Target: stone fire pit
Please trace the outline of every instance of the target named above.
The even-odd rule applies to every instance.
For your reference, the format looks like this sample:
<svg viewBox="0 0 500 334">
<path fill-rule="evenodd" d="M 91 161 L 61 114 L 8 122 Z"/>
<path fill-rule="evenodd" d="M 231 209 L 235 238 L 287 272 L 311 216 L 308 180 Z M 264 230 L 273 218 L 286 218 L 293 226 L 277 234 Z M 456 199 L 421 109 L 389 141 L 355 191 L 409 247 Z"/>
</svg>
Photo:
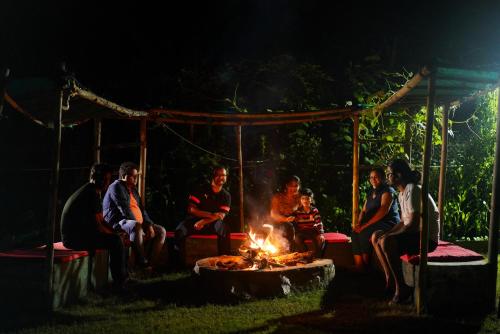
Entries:
<svg viewBox="0 0 500 334">
<path fill-rule="evenodd" d="M 331 259 L 315 259 L 308 263 L 298 263 L 294 265 L 283 266 L 260 269 L 256 269 L 251 267 L 240 269 L 232 269 L 222 268 L 216 264 L 229 260 L 232 262 L 246 262 L 244 256 L 220 256 L 205 258 L 197 261 L 194 270 L 199 279 L 203 291 L 222 297 L 231 296 L 235 296 L 246 299 L 268 297 L 285 296 L 295 291 L 314 288 L 324 288 L 334 278 L 335 270 L 333 263 Z"/>
</svg>

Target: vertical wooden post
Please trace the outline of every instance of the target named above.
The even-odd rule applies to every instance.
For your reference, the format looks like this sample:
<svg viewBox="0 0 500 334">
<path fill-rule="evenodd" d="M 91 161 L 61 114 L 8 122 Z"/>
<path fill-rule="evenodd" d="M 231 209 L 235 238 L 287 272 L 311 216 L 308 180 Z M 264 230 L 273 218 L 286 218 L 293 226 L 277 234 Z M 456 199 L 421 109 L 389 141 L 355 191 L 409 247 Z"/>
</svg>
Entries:
<svg viewBox="0 0 500 334">
<path fill-rule="evenodd" d="M 428 199 L 429 193 L 430 164 L 431 160 L 432 144 L 432 138 L 434 118 L 435 90 L 435 72 L 432 72 L 428 80 L 428 95 L 427 102 L 426 127 L 424 149 L 422 180 L 421 205 L 420 232 L 420 260 L 417 287 L 416 306 L 418 314 L 423 314 L 425 311 L 425 294 L 427 275 L 427 261 L 428 249 L 429 227 L 429 219 L 428 215 L 429 207 L 429 203 Z"/>
<path fill-rule="evenodd" d="M 103 120 L 95 118 L 97 119 L 94 119 L 94 162 L 96 163 L 100 163 L 101 161 L 101 137 L 102 125 L 102 121 Z"/>
<path fill-rule="evenodd" d="M 244 193 L 243 170 L 243 164 L 242 141 L 241 137 L 242 133 L 242 129 L 241 125 L 236 127 L 237 150 L 239 169 L 239 206 L 240 210 L 239 214 L 240 218 L 240 232 L 245 232 L 244 211 Z"/>
<path fill-rule="evenodd" d="M 496 300 L 496 280 L 497 282 L 498 250 L 499 225 L 500 213 L 498 207 L 496 204 L 500 199 L 500 160 L 499 162 L 500 154 L 500 92 L 497 88 L 497 115 L 496 134 L 495 157 L 492 187 L 492 194 L 490 206 L 489 234 L 488 247 L 488 259 L 489 267 L 488 286 L 489 295 L 488 306 L 494 309 Z M 500 316 L 500 309 L 499 311 L 498 310 Z"/>
<path fill-rule="evenodd" d="M 4 97 L 5 97 L 7 81 L 10 74 L 10 70 L 7 68 L 3 69 L 2 70 L 2 76 L 0 79 L 0 115 L 1 117 L 3 113 L 4 101 Z"/>
<path fill-rule="evenodd" d="M 444 237 L 444 206 L 445 196 L 446 180 L 447 158 L 448 136 L 448 126 L 449 102 L 444 107 L 443 111 L 442 126 L 442 137 L 441 154 L 440 167 L 439 184 L 438 201 L 438 205 L 440 224 L 440 235 Z"/>
<path fill-rule="evenodd" d="M 140 170 L 139 185 L 139 194 L 141 197 L 141 203 L 144 208 L 145 205 L 145 197 L 146 182 L 145 184 L 147 165 L 147 135 L 146 137 L 147 129 L 147 119 L 143 118 L 140 122 L 140 162 L 139 166 Z"/>
<path fill-rule="evenodd" d="M 53 127 L 54 131 L 53 142 L 53 156 L 51 177 L 50 184 L 50 196 L 47 232 L 46 259 L 46 290 L 48 306 L 49 311 L 53 309 L 53 276 L 54 254 L 54 250 L 53 246 L 55 237 L 54 234 L 56 229 L 58 206 L 58 190 L 59 182 L 60 160 L 61 143 L 62 135 L 61 129 L 62 125 L 62 106 L 65 93 L 62 88 L 59 94 L 59 100 L 54 115 L 54 122 Z"/>
<path fill-rule="evenodd" d="M 353 141 L 353 180 L 352 187 L 353 185 L 352 198 L 352 227 L 354 228 L 357 224 L 358 215 L 359 207 L 359 115 L 355 113 L 354 118 Z"/>
</svg>

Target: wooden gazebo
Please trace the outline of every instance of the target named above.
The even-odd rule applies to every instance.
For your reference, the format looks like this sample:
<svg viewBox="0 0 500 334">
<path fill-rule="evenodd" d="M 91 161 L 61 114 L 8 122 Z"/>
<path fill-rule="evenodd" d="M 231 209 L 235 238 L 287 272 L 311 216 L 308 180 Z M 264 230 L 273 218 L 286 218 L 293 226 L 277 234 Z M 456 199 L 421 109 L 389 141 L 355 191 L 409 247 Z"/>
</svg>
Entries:
<svg viewBox="0 0 500 334">
<path fill-rule="evenodd" d="M 475 97 L 484 91 L 496 88 L 498 84 L 498 73 L 424 67 L 398 91 L 385 101 L 372 109 L 364 109 L 347 108 L 304 112 L 248 114 L 236 113 L 208 113 L 160 109 L 144 110 L 134 110 L 124 107 L 98 96 L 90 91 L 81 87 L 74 78 L 66 77 L 56 81 L 39 78 L 7 81 L 8 77 L 7 71 L 0 86 L 3 92 L 0 96 L 14 109 L 24 114 L 33 121 L 54 130 L 54 151 L 51 182 L 50 215 L 48 223 L 47 252 L 47 292 L 52 291 L 52 276 L 54 253 L 53 247 L 55 227 L 58 221 L 57 212 L 57 205 L 60 164 L 61 126 L 78 124 L 89 119 L 95 119 L 94 161 L 100 161 L 101 145 L 101 119 L 112 118 L 137 120 L 140 125 L 140 170 L 139 191 L 144 201 L 147 155 L 147 122 L 233 126 L 236 132 L 239 169 L 239 204 L 240 230 L 244 228 L 244 217 L 243 160 L 241 136 L 243 126 L 264 126 L 347 119 L 353 118 L 353 163 L 352 222 L 356 222 L 359 204 L 359 115 L 364 112 L 379 111 L 396 106 L 409 105 L 427 106 L 427 125 L 434 123 L 434 105 L 444 105 L 446 110 L 443 120 L 443 140 L 438 202 L 441 215 L 444 201 L 448 112 L 450 106 Z M 494 306 L 498 247 L 497 242 L 498 237 L 499 215 L 494 201 L 500 197 L 500 187 L 498 178 L 500 166 L 497 160 L 500 153 L 500 136 L 497 131 L 497 142 L 493 180 L 493 193 L 491 204 L 489 258 L 491 272 L 489 284 L 492 290 L 490 303 Z M 421 261 L 418 290 L 417 309 L 422 313 L 424 302 L 424 287 L 427 258 L 428 232 L 428 218 L 423 214 L 421 224 Z M 422 197 L 427 198 L 429 190 L 429 173 L 432 138 L 432 126 L 426 126 L 425 147 L 424 152 Z M 423 212 L 427 212 L 427 201 L 422 201 Z M 500 117 L 496 126 L 500 126 Z"/>
</svg>

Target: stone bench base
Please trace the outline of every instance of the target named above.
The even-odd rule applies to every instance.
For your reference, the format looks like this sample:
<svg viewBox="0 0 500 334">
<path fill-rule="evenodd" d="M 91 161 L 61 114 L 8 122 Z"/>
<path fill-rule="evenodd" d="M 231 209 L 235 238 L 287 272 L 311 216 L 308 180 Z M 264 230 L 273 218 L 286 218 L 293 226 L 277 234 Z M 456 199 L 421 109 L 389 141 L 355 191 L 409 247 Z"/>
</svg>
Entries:
<svg viewBox="0 0 500 334">
<path fill-rule="evenodd" d="M 7 308 L 11 311 L 13 307 L 18 307 L 24 310 L 29 309 L 55 309 L 70 304 L 87 295 L 90 290 L 104 288 L 108 283 L 108 251 L 100 250 L 93 256 L 85 255 L 66 261 L 58 261 L 54 262 L 53 281 L 53 289 L 52 302 L 49 301 L 45 292 L 46 286 L 46 280 L 45 257 L 30 258 L 18 258 L 0 257 L 0 265 L 1 269 L 0 284 L 1 308 Z"/>
<path fill-rule="evenodd" d="M 486 285 L 488 273 L 488 265 L 486 260 L 477 260 L 479 261 L 457 262 L 428 262 L 428 268 L 426 294 L 427 306 L 428 312 L 434 314 L 470 314 L 487 311 L 485 303 L 488 299 L 488 293 Z M 403 272 L 406 285 L 414 287 L 418 279 L 419 265 L 414 265 L 407 262 L 403 261 Z"/>
</svg>

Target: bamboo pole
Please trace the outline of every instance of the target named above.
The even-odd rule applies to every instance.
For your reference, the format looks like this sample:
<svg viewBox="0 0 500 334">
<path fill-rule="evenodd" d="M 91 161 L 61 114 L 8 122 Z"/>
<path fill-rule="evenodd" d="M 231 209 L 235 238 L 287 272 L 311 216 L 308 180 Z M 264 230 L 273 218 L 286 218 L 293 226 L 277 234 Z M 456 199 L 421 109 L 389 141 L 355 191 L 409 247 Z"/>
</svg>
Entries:
<svg viewBox="0 0 500 334">
<path fill-rule="evenodd" d="M 344 108 L 340 109 L 334 109 L 315 111 L 299 112 L 277 113 L 249 113 L 245 114 L 241 113 L 236 114 L 230 113 L 221 113 L 199 112 L 175 110 L 153 109 L 148 112 L 153 115 L 171 115 L 182 116 L 190 118 L 195 117 L 203 117 L 213 119 L 235 119 L 239 120 L 254 119 L 270 119 L 293 118 L 324 116 L 339 114 L 354 111 L 350 108 Z"/>
<path fill-rule="evenodd" d="M 237 151 L 238 156 L 239 170 L 239 204 L 240 226 L 240 232 L 245 232 L 244 217 L 244 193 L 243 170 L 243 165 L 242 142 L 242 127 L 237 125 L 236 129 Z"/>
<path fill-rule="evenodd" d="M 97 119 L 94 119 L 94 162 L 96 163 L 100 163 L 101 161 L 101 142 L 102 136 L 101 138 L 102 130 L 102 121 L 103 120 L 95 118 Z"/>
<path fill-rule="evenodd" d="M 60 169 L 60 157 L 62 133 L 62 109 L 64 94 L 65 94 L 63 89 L 61 89 L 58 104 L 54 118 L 53 155 L 51 180 L 50 185 L 51 191 L 49 207 L 49 218 L 47 228 L 46 262 L 46 292 L 48 307 L 49 311 L 53 309 L 53 277 L 54 255 L 54 250 L 53 246 L 55 237 L 54 235 L 56 230 L 58 206 L 57 207 L 58 199 L 59 173 Z"/>
<path fill-rule="evenodd" d="M 0 117 L 3 113 L 3 110 L 5 97 L 6 93 L 6 87 L 9 75 L 10 75 L 10 70 L 7 68 L 3 69 L 2 70 L 2 76 L 0 79 Z"/>
<path fill-rule="evenodd" d="M 313 122 L 333 120 L 345 119 L 362 112 L 360 111 L 353 112 L 347 112 L 329 116 L 307 117 L 294 119 L 272 120 L 261 119 L 257 120 L 243 121 L 235 119 L 232 119 L 228 121 L 217 121 L 198 119 L 162 118 L 154 118 L 154 121 L 161 123 L 193 124 L 198 125 L 230 126 L 251 126 L 274 125 L 296 124 L 299 123 Z"/>
<path fill-rule="evenodd" d="M 432 147 L 432 138 L 434 118 L 435 90 L 435 73 L 431 73 L 428 80 L 428 95 L 427 104 L 426 125 L 424 149 L 422 181 L 421 204 L 420 233 L 420 261 L 417 285 L 417 294 L 416 303 L 417 313 L 420 315 L 425 312 L 425 294 L 427 275 L 427 262 L 428 248 L 429 226 L 429 219 L 428 215 L 429 207 L 429 202 L 428 198 L 429 194 L 429 177 Z"/>
<path fill-rule="evenodd" d="M 440 235 L 444 237 L 444 207 L 445 195 L 446 179 L 447 159 L 448 137 L 448 117 L 450 105 L 446 103 L 443 110 L 442 127 L 442 138 L 441 153 L 440 168 L 439 183 L 438 202 L 438 206 L 440 225 Z"/>
<path fill-rule="evenodd" d="M 353 140 L 353 180 L 352 187 L 353 185 L 352 198 L 352 227 L 355 228 L 358 222 L 359 200 L 359 115 L 354 115 Z"/>
<path fill-rule="evenodd" d="M 140 162 L 139 167 L 140 171 L 139 182 L 139 194 L 141 198 L 142 206 L 145 207 L 145 195 L 146 184 L 145 179 L 146 181 L 147 159 L 147 119 L 143 118 L 140 122 Z"/>
<path fill-rule="evenodd" d="M 494 308 L 496 300 L 496 286 L 497 276 L 498 258 L 497 260 L 498 252 L 499 223 L 500 215 L 498 207 L 496 204 L 500 198 L 500 163 L 499 159 L 500 155 L 500 91 L 497 90 L 497 113 L 496 136 L 495 157 L 492 186 L 492 194 L 490 206 L 489 232 L 488 249 L 488 260 L 489 266 L 488 285 L 489 295 L 488 306 L 492 309 Z M 500 308 L 499 310 L 499 314 L 500 316 Z"/>
</svg>

